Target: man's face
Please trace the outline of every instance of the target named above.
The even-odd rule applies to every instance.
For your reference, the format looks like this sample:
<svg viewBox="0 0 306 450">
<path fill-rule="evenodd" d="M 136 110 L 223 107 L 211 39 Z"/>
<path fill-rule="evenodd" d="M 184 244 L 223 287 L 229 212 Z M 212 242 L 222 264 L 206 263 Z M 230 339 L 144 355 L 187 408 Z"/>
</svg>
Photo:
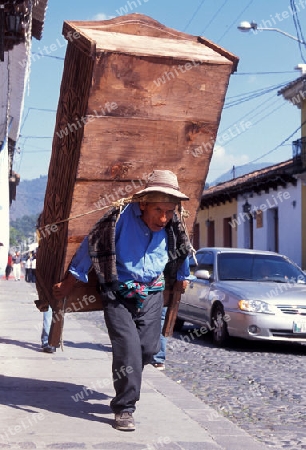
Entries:
<svg viewBox="0 0 306 450">
<path fill-rule="evenodd" d="M 144 221 L 151 231 L 159 231 L 163 229 L 172 218 L 176 207 L 176 203 L 162 202 L 155 202 L 149 203 L 143 202 L 145 203 L 140 203 L 140 208 L 142 212 L 142 220 Z"/>
</svg>

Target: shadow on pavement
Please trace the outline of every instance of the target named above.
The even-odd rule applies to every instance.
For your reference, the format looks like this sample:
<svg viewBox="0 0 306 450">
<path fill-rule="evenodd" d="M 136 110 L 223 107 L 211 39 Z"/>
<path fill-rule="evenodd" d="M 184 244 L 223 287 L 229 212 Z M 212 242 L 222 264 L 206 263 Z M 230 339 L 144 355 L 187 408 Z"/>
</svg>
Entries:
<svg viewBox="0 0 306 450">
<path fill-rule="evenodd" d="M 0 344 L 8 344 L 18 346 L 24 348 L 25 348 L 36 351 L 41 351 L 41 346 L 40 344 L 36 344 L 29 342 L 22 341 L 11 339 L 5 338 L 1 338 L 0 336 Z"/>
<path fill-rule="evenodd" d="M 64 340 L 64 347 L 79 348 L 86 349 L 97 350 L 107 352 L 112 352 L 112 350 L 111 345 L 95 344 L 88 342 L 77 343 L 70 341 L 68 341 Z"/>
<path fill-rule="evenodd" d="M 84 342 L 78 343 L 70 341 L 64 341 L 64 347 L 95 350 L 106 352 L 112 352 L 111 345 L 96 344 L 88 342 Z M 29 342 L 21 341 L 12 339 L 4 338 L 0 338 L 0 344 L 7 344 L 14 345 L 20 347 L 29 349 L 35 351 L 41 352 L 42 350 L 40 344 L 36 344 Z"/>
<path fill-rule="evenodd" d="M 87 420 L 107 423 L 111 424 L 114 420 L 103 417 L 99 415 L 112 414 L 111 408 L 107 405 L 95 403 L 97 401 L 104 401 L 111 398 L 107 395 L 96 391 L 84 386 L 71 383 L 16 377 L 12 377 L 0 375 L 0 404 L 32 413 L 37 413 L 37 409 L 44 410 L 58 414 Z"/>
</svg>

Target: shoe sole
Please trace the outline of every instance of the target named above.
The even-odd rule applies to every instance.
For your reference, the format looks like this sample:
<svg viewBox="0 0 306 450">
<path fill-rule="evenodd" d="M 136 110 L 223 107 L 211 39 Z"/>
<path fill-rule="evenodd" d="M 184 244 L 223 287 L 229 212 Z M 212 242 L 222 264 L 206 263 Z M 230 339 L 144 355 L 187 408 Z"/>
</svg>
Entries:
<svg viewBox="0 0 306 450">
<path fill-rule="evenodd" d="M 48 349 L 44 348 L 42 349 L 44 353 L 47 353 L 52 354 L 56 352 L 56 350 Z"/>
<path fill-rule="evenodd" d="M 156 370 L 163 371 L 165 370 L 165 366 L 157 366 L 153 365 L 153 366 Z"/>
<path fill-rule="evenodd" d="M 135 431 L 135 426 L 131 427 L 116 426 L 116 424 L 114 428 L 117 430 L 122 431 Z"/>
</svg>

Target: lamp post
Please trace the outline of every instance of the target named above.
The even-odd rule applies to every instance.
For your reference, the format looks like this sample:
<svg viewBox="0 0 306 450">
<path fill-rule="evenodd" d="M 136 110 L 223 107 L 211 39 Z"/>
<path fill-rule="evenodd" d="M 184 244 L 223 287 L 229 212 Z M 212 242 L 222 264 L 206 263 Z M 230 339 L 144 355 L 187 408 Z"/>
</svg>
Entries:
<svg viewBox="0 0 306 450">
<path fill-rule="evenodd" d="M 259 31 L 274 31 L 284 35 L 302 44 L 306 45 L 306 42 L 284 31 L 277 28 L 259 27 L 258 27 L 257 23 L 254 22 L 242 21 L 237 28 L 241 31 L 244 32 L 249 32 L 250 30 Z"/>
</svg>

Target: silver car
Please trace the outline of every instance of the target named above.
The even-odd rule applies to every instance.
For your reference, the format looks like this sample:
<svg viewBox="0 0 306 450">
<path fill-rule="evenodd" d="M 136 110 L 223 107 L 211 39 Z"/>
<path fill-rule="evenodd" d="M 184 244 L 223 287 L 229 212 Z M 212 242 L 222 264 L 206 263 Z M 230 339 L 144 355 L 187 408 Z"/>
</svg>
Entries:
<svg viewBox="0 0 306 450">
<path fill-rule="evenodd" d="M 254 340 L 264 340 L 306 342 L 306 277 L 304 272 L 295 264 L 286 257 L 273 252 L 231 248 L 202 248 L 196 252 L 196 258 L 190 258 L 190 268 L 194 278 L 182 296 L 176 323 L 176 330 L 180 329 L 185 321 L 196 325 L 200 327 L 197 334 L 204 334 L 211 332 L 214 344 L 218 346 L 223 346 L 230 336 Z"/>
</svg>

